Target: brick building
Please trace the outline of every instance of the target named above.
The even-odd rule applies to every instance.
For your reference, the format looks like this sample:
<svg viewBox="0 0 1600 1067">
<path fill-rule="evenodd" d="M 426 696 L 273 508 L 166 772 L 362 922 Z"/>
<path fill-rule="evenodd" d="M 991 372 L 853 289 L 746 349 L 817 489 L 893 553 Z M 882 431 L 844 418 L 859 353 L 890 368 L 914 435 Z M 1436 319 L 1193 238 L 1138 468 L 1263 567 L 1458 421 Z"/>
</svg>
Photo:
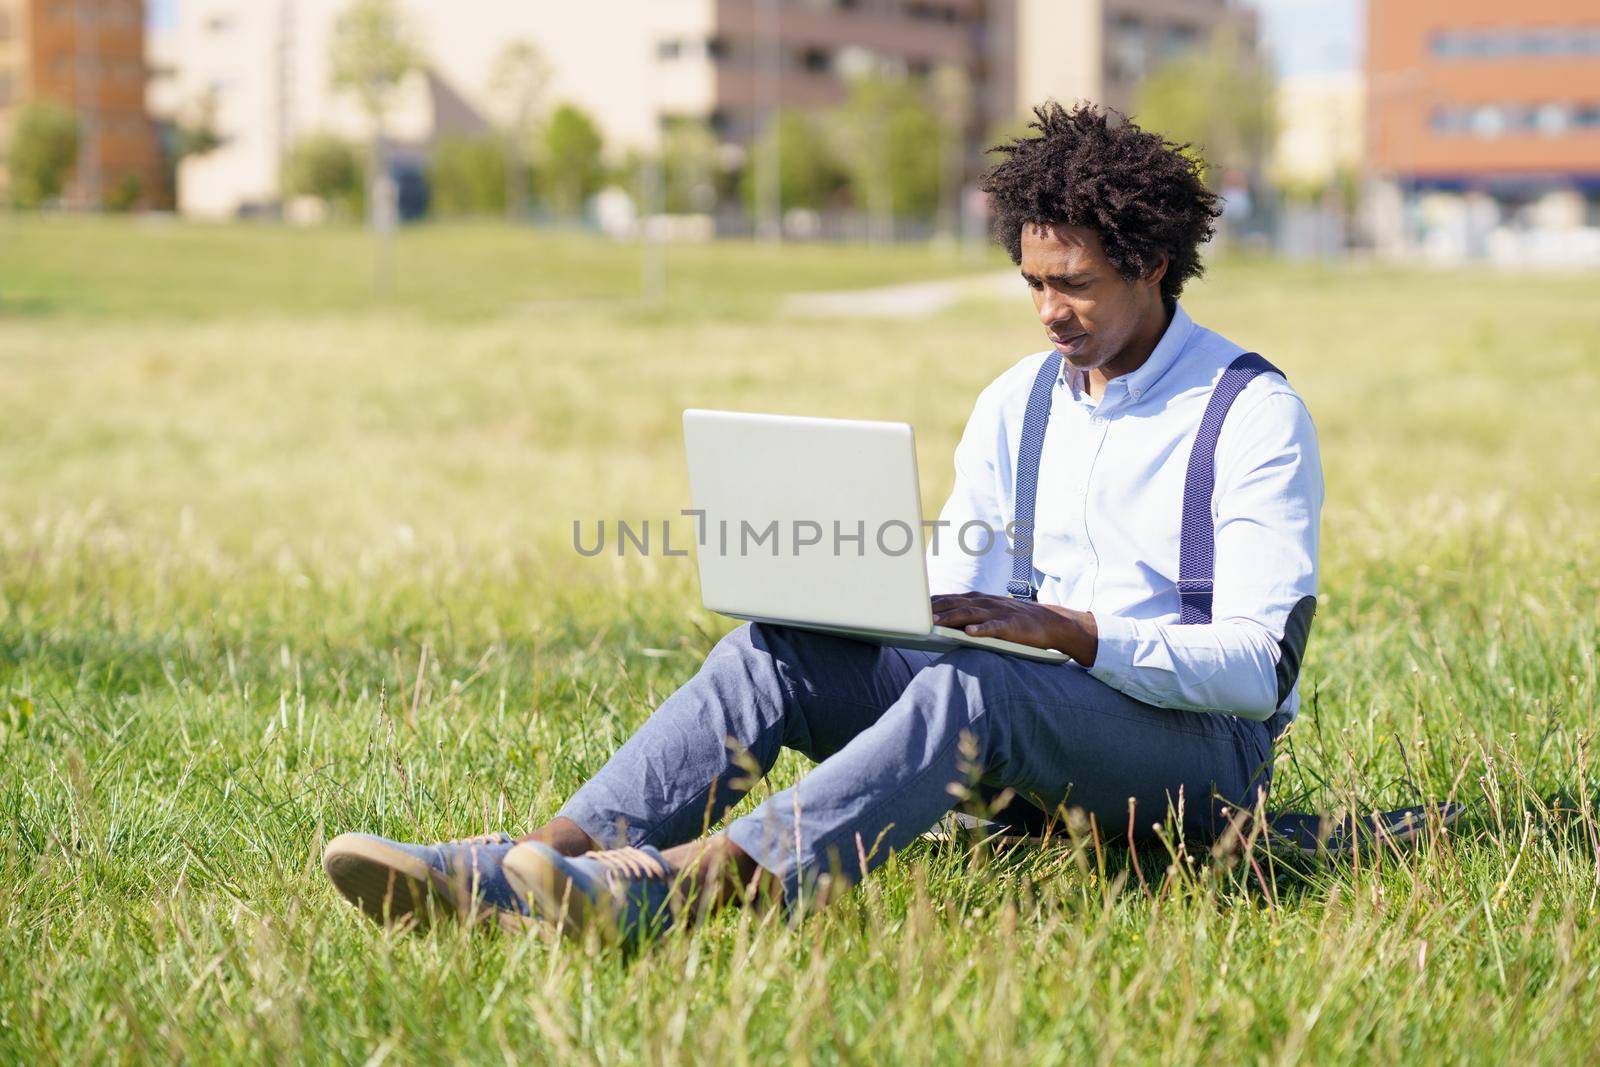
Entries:
<svg viewBox="0 0 1600 1067">
<path fill-rule="evenodd" d="M 78 115 L 80 136 L 78 161 L 65 197 L 72 204 L 97 207 L 109 203 L 154 203 L 164 198 L 156 134 L 145 107 L 145 5 L 143 0 L 0 0 L 0 146 L 8 143 L 10 129 L 20 108 L 33 100 L 55 101 L 71 108 Z"/>
<path fill-rule="evenodd" d="M 1426 251 L 1442 259 L 1481 258 L 1528 262 L 1600 261 L 1600 8 L 1591 0 L 1527 0 L 1511 6 L 1491 0 L 1368 0 L 1366 139 L 1373 178 L 1372 225 L 1380 246 L 1393 251 Z"/>
</svg>

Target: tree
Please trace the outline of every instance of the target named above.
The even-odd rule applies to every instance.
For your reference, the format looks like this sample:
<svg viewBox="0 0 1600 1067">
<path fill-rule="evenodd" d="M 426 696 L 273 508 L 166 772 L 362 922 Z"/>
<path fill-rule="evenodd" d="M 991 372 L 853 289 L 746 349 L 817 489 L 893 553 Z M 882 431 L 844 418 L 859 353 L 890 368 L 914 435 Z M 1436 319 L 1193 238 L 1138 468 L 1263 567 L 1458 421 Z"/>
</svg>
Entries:
<svg viewBox="0 0 1600 1067">
<path fill-rule="evenodd" d="M 847 183 L 848 177 L 815 119 L 805 112 L 787 109 L 780 112 L 763 136 L 763 140 L 774 137 L 778 139 L 778 172 L 780 209 L 785 212 L 797 208 L 820 210 L 827 206 Z M 742 178 L 742 192 L 750 211 L 755 211 L 757 194 L 754 172 L 748 168 Z M 757 158 L 766 146 L 757 147 Z"/>
<path fill-rule="evenodd" d="M 80 143 L 79 124 L 74 111 L 60 104 L 49 101 L 37 101 L 20 108 L 13 130 L 8 158 L 12 200 L 20 207 L 39 207 L 61 196 L 78 155 Z"/>
<path fill-rule="evenodd" d="M 935 71 L 932 81 L 933 95 L 941 132 L 941 176 L 938 200 L 939 231 L 946 237 L 954 237 L 958 229 L 961 213 L 961 197 L 966 173 L 968 120 L 971 112 L 973 95 L 971 81 L 965 69 L 953 64 L 943 64 Z"/>
<path fill-rule="evenodd" d="M 548 61 L 535 42 L 523 40 L 508 43 L 497 57 L 491 77 L 490 86 L 502 113 L 501 125 L 505 132 L 506 206 L 508 217 L 515 221 L 525 218 L 527 213 L 527 190 L 530 184 L 527 164 L 528 150 L 534 139 L 552 72 Z"/>
<path fill-rule="evenodd" d="M 539 175 L 545 203 L 558 215 L 572 217 L 578 215 L 587 199 L 599 190 L 606 176 L 602 159 L 603 139 L 595 123 L 584 111 L 571 104 L 562 104 L 552 114 L 543 131 Z"/>
<path fill-rule="evenodd" d="M 317 133 L 304 138 L 294 144 L 286 155 L 282 177 L 282 189 L 289 196 L 311 196 L 323 200 L 335 210 L 347 213 L 351 218 L 360 218 L 364 207 L 366 180 L 365 160 L 358 146 L 333 134 Z"/>
<path fill-rule="evenodd" d="M 895 216 L 930 217 L 937 207 L 940 182 L 942 133 L 938 116 L 909 82 L 871 75 L 855 79 L 840 113 L 841 154 L 850 177 L 851 190 L 868 213 L 875 238 L 891 239 Z"/>
<path fill-rule="evenodd" d="M 392 263 L 387 238 L 397 215 L 395 184 L 388 173 L 384 142 L 384 119 L 404 78 L 424 63 L 419 49 L 415 46 L 395 0 L 353 0 L 334 22 L 330 59 L 333 87 L 353 93 L 369 118 L 371 134 L 368 212 L 373 231 L 379 236 L 376 261 L 376 286 L 386 292 L 392 284 Z"/>
<path fill-rule="evenodd" d="M 1206 181 L 1214 186 L 1221 171 L 1236 170 L 1258 173 L 1271 152 L 1276 130 L 1273 77 L 1268 67 L 1242 45 L 1235 32 L 1220 29 L 1206 44 L 1159 67 L 1144 81 L 1136 97 L 1135 116 L 1142 127 L 1175 141 L 1193 144 L 1208 165 Z"/>
<path fill-rule="evenodd" d="M 661 163 L 665 210 L 669 213 L 707 213 L 714 210 L 718 198 L 717 181 L 719 169 L 718 146 L 714 133 L 705 122 L 683 120 L 670 123 L 663 132 Z"/>
<path fill-rule="evenodd" d="M 932 107 L 915 95 L 909 95 L 891 114 L 887 150 L 892 201 L 896 215 L 924 221 L 934 217 L 939 205 L 946 137 L 941 121 Z"/>
<path fill-rule="evenodd" d="M 491 136 L 442 138 L 434 147 L 429 160 L 428 181 L 435 207 L 443 215 L 478 215 L 505 214 L 507 207 L 510 172 L 507 147 L 502 138 Z"/>
</svg>

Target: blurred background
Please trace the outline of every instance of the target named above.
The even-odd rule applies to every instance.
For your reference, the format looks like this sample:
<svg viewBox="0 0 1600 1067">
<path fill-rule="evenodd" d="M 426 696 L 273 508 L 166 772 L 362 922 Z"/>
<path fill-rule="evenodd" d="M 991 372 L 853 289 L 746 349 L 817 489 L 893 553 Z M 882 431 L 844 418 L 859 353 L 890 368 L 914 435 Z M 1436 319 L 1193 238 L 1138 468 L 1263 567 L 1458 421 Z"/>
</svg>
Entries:
<svg viewBox="0 0 1600 1067">
<path fill-rule="evenodd" d="M 1046 99 L 1098 101 L 1205 152 L 1210 183 L 1227 197 L 1225 240 L 1298 258 L 1365 254 L 1415 261 L 1600 266 L 1600 13 L 1589 0 L 1075 0 L 610 0 L 598 4 L 464 0 L 0 0 L 0 197 L 21 209 L 169 212 L 187 219 L 267 219 L 300 226 L 365 220 L 380 232 L 417 220 L 478 216 L 542 226 L 583 227 L 621 240 L 702 241 L 724 236 L 888 242 L 937 238 L 981 247 L 986 217 L 975 183 L 987 144 L 1022 129 L 1030 106 Z"/>
<path fill-rule="evenodd" d="M 749 1048 L 749 1063 L 1063 1060 L 1395 1062 L 1417 1048 L 1446 1061 L 1594 1062 L 1597 955 L 1593 741 L 1600 724 L 1600 7 L 1576 0 L 0 0 L 0 959 L 0 1041 L 0 1064 L 152 1059 L 167 1062 L 466 1060 L 701 1063 Z M 1367 810 L 1459 796 L 1473 821 L 1415 861 L 1331 865 L 1260 900 L 1230 875 L 1150 897 L 1054 853 L 979 880 L 958 856 L 873 882 L 829 927 L 723 926 L 615 967 L 612 953 L 544 953 L 535 940 L 425 938 L 375 951 L 366 922 L 333 900 L 316 858 L 325 835 L 352 827 L 423 841 L 539 824 L 696 668 L 728 621 L 702 609 L 692 560 L 663 556 L 661 524 L 689 502 L 680 415 L 689 405 L 913 423 L 925 507 L 937 510 L 953 480 L 951 454 L 981 388 L 1046 341 L 1022 279 L 985 237 L 984 152 L 1046 98 L 1099 101 L 1200 150 L 1227 212 L 1185 309 L 1283 368 L 1314 413 L 1327 477 L 1317 621 L 1301 684 L 1309 709 L 1279 749 L 1273 794 L 1287 810 Z M 650 531 L 652 555 L 621 551 L 620 520 Z M 685 975 L 730 997 L 684 998 Z M 770 780 L 782 788 L 804 769 L 795 755 Z"/>
</svg>

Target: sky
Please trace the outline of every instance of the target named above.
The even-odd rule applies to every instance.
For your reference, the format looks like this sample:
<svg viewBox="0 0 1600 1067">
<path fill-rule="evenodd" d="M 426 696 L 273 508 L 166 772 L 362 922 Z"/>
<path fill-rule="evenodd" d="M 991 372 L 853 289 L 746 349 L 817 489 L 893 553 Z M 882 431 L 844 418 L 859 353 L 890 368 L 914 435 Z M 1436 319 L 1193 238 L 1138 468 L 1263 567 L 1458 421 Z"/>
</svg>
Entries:
<svg viewBox="0 0 1600 1067">
<path fill-rule="evenodd" d="M 1276 54 L 1280 74 L 1287 75 L 1351 70 L 1360 65 L 1362 0 L 1246 0 L 1261 11 L 1263 36 L 1268 46 Z M 147 0 L 147 20 L 152 27 L 169 27 L 175 23 L 178 0 Z"/>
<path fill-rule="evenodd" d="M 1362 49 L 1362 0 L 1248 0 L 1260 11 L 1262 35 L 1267 47 L 1275 54 L 1280 75 L 1323 73 L 1354 70 L 1360 66 Z"/>
<path fill-rule="evenodd" d="M 167 28 L 173 26 L 176 21 L 176 13 L 178 0 L 147 0 L 146 7 L 146 24 L 152 28 Z"/>
</svg>

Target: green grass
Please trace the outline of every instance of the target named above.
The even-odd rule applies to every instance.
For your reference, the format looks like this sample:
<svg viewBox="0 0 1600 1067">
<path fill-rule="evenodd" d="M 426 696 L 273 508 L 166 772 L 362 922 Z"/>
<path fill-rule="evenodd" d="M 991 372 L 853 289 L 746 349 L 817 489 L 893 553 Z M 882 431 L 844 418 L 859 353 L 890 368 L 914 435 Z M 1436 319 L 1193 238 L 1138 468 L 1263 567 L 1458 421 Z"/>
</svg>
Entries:
<svg viewBox="0 0 1600 1067">
<path fill-rule="evenodd" d="M 1221 263 L 1185 302 L 1198 319 L 1266 353 L 1288 371 L 1318 419 L 1328 477 L 1322 604 L 1303 680 L 1309 707 L 1278 750 L 1276 801 L 1322 808 L 1456 797 L 1471 807 L 1458 830 L 1411 853 L 1312 866 L 1142 856 L 1054 849 L 1008 859 L 910 850 L 834 909 L 791 927 L 772 916 L 730 914 L 633 957 L 538 936 L 385 935 L 334 896 L 317 866 L 322 842 L 346 828 L 428 839 L 538 823 L 692 670 L 724 625 L 699 607 L 688 561 L 576 557 L 571 521 L 671 516 L 686 498 L 677 418 L 690 403 L 914 421 L 928 502 L 948 489 L 950 451 L 978 388 L 1039 341 L 1026 301 L 966 304 L 923 321 L 803 321 L 778 313 L 779 292 L 948 275 L 964 265 L 930 250 L 673 248 L 665 301 L 640 301 L 635 249 L 490 229 L 426 229 L 401 236 L 398 296 L 374 304 L 360 234 L 0 218 L 0 874 L 0 1062 L 170 1061 L 843 1062 L 1568 1062 L 1592 1059 L 1597 1010 L 1596 651 L 1600 625 L 1600 472 L 1594 460 L 1600 337 L 1594 278 Z M 804 772 L 786 756 L 775 783 Z"/>
</svg>

